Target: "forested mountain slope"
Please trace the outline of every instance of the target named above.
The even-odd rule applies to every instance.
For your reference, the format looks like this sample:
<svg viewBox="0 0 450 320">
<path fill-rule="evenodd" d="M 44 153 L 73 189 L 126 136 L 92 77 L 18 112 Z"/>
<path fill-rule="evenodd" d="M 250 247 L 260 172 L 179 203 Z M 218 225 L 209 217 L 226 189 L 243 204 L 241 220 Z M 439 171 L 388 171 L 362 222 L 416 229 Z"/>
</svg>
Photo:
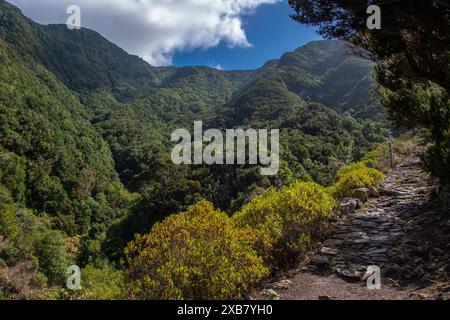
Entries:
<svg viewBox="0 0 450 320">
<path fill-rule="evenodd" d="M 368 150 L 373 142 L 383 141 L 387 132 L 378 120 L 381 110 L 370 94 L 374 84 L 371 77 L 373 63 L 345 42 L 314 42 L 267 64 L 258 70 L 238 71 L 224 71 L 203 67 L 153 67 L 137 57 L 129 55 L 94 31 L 84 29 L 72 31 L 61 25 L 40 25 L 23 16 L 18 9 L 0 0 L 0 177 L 1 205 L 7 208 L 0 224 L 0 235 L 9 242 L 5 249 L 0 245 L 0 255 L 10 265 L 22 260 L 43 261 L 34 265 L 36 272 L 44 274 L 50 281 L 57 281 L 64 271 L 58 261 L 44 262 L 46 256 L 36 249 L 43 240 L 22 226 L 31 216 L 35 224 L 50 232 L 58 232 L 62 242 L 54 244 L 59 248 L 75 237 L 75 248 L 70 257 L 82 264 L 101 257 L 101 250 L 113 258 L 120 258 L 123 248 L 136 232 L 147 232 L 154 222 L 203 198 L 210 200 L 218 207 L 230 212 L 238 208 L 255 190 L 273 185 L 279 186 L 298 179 L 330 184 L 338 166 L 356 160 Z M 175 128 L 191 129 L 194 120 L 203 120 L 207 126 L 223 129 L 232 127 L 279 128 L 282 134 L 282 164 L 279 176 L 270 179 L 260 176 L 258 168 L 250 166 L 175 166 L 170 159 L 170 135 Z M 20 245 L 29 245 L 25 251 Z"/>
</svg>

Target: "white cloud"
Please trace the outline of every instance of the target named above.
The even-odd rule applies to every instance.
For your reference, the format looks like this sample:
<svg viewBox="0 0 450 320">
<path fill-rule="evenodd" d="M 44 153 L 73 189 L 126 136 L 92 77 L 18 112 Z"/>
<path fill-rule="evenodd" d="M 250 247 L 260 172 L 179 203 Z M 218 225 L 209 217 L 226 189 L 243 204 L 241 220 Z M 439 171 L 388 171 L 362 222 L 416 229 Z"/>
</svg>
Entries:
<svg viewBox="0 0 450 320">
<path fill-rule="evenodd" d="M 283 0 L 8 0 L 23 10 L 26 15 L 42 23 L 65 23 L 67 17 L 66 10 L 69 5 L 80 5 L 82 16 L 82 26 L 96 30 L 104 36 L 129 52 L 138 55 L 154 65 L 167 65 L 171 63 L 173 55 L 176 51 L 181 51 L 212 47 L 224 41 L 231 47 L 247 47 L 251 46 L 247 39 L 242 22 L 242 16 L 249 14 L 261 4 L 272 4 Z"/>
</svg>

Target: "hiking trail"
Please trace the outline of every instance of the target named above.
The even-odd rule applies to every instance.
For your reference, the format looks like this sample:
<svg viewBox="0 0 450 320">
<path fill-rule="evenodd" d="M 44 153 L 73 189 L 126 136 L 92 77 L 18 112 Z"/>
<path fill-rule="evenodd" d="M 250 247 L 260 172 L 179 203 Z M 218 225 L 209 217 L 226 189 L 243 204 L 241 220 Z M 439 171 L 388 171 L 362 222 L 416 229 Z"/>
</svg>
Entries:
<svg viewBox="0 0 450 320">
<path fill-rule="evenodd" d="M 448 218 L 434 211 L 430 198 L 435 187 L 433 180 L 420 167 L 420 160 L 414 154 L 388 173 L 380 191 L 380 197 L 370 200 L 364 208 L 345 216 L 337 222 L 335 227 L 319 252 L 310 257 L 306 265 L 290 272 L 279 281 L 265 287 L 281 299 L 310 300 L 330 300 L 417 299 L 450 299 L 450 229 Z M 377 266 L 381 268 L 381 289 L 369 290 L 367 286 L 368 266 Z"/>
</svg>

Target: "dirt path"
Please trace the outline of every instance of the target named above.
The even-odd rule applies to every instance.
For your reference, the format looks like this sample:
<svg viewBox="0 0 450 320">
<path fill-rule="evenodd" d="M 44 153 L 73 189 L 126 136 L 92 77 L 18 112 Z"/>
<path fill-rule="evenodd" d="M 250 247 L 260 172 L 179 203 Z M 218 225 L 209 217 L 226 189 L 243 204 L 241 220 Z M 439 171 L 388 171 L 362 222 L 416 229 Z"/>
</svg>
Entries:
<svg viewBox="0 0 450 320">
<path fill-rule="evenodd" d="M 404 164 L 397 167 L 388 175 L 381 191 L 381 197 L 371 201 L 362 209 L 346 216 L 343 220 L 339 221 L 331 237 L 326 241 L 320 253 L 312 257 L 307 266 L 291 272 L 289 277 L 271 287 L 283 299 L 315 300 L 320 299 L 423 299 L 450 298 L 450 235 L 448 223 L 442 216 L 434 212 L 429 202 L 433 187 L 432 180 L 419 168 L 419 159 L 411 156 Z M 382 285 L 380 290 L 369 290 L 366 285 L 367 267 L 372 265 L 379 266 L 381 270 Z"/>
</svg>

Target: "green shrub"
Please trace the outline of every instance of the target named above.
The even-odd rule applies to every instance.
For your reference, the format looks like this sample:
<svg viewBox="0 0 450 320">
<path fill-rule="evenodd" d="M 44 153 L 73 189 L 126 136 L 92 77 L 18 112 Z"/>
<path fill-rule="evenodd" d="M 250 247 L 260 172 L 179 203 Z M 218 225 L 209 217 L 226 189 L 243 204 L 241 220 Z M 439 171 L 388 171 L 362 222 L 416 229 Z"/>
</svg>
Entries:
<svg viewBox="0 0 450 320">
<path fill-rule="evenodd" d="M 268 190 L 262 195 L 254 199 L 232 217 L 238 227 L 250 227 L 256 230 L 260 230 L 271 239 L 273 248 L 270 253 L 270 262 L 276 266 L 287 266 L 298 259 L 301 255 L 307 251 L 322 237 L 335 210 L 337 203 L 326 189 L 317 184 L 309 182 L 297 182 L 278 191 L 272 188 Z"/>
<path fill-rule="evenodd" d="M 391 169 L 390 166 L 389 151 L 389 147 L 388 143 L 381 143 L 376 145 L 375 145 L 373 149 L 366 154 L 362 159 L 360 163 L 364 164 L 365 166 L 370 168 L 374 168 L 382 172 L 387 172 Z"/>
<path fill-rule="evenodd" d="M 123 276 L 122 272 L 116 269 L 106 261 L 94 264 L 89 264 L 81 270 L 81 290 L 69 290 L 63 289 L 58 297 L 67 300 L 120 300 L 125 298 L 123 294 Z"/>
<path fill-rule="evenodd" d="M 155 225 L 150 233 L 144 236 L 137 236 L 135 240 L 130 243 L 125 250 L 126 267 L 125 280 L 128 285 L 126 290 L 129 297 L 137 299 L 232 299 L 241 298 L 246 291 L 254 284 L 267 275 L 268 271 L 263 264 L 263 259 L 257 255 L 252 245 L 253 238 L 251 230 L 243 230 L 236 228 L 230 218 L 224 213 L 214 210 L 213 205 L 208 202 L 202 201 L 180 214 L 170 216 L 162 222 Z"/>
<path fill-rule="evenodd" d="M 336 182 L 330 189 L 332 194 L 336 197 L 345 197 L 352 196 L 354 191 L 357 189 L 371 186 L 376 187 L 380 187 L 381 183 L 385 178 L 384 174 L 379 171 L 375 169 L 366 167 L 363 163 L 355 163 L 341 168 L 336 176 Z"/>
<path fill-rule="evenodd" d="M 20 223 L 16 216 L 15 208 L 13 199 L 9 190 L 2 185 L 0 185 L 0 235 L 7 238 L 11 240 L 15 240 L 20 233 Z"/>
<path fill-rule="evenodd" d="M 35 256 L 37 257 L 39 266 L 39 271 L 45 275 L 49 283 L 58 285 L 65 284 L 66 278 L 67 277 L 66 272 L 67 267 L 71 265 L 71 262 L 64 246 L 64 236 L 60 231 L 50 230 L 43 228 L 39 232 L 39 238 L 35 245 Z"/>
</svg>

